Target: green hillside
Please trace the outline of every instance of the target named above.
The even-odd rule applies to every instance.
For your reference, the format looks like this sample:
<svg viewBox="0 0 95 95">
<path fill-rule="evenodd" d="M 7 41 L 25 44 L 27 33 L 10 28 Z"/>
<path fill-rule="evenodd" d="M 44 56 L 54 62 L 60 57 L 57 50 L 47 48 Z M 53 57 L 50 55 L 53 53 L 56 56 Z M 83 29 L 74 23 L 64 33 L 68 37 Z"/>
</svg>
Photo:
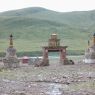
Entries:
<svg viewBox="0 0 95 95">
<path fill-rule="evenodd" d="M 14 44 L 18 51 L 21 52 L 25 52 L 38 51 L 42 50 L 41 47 L 48 44 L 47 43 L 48 39 L 52 33 L 57 33 L 59 38 L 61 39 L 61 45 L 65 45 L 69 46 L 68 48 L 69 52 L 70 50 L 77 51 L 77 50 L 82 51 L 87 47 L 87 42 L 91 35 L 94 33 L 95 29 L 95 13 L 94 9 L 93 11 L 75 12 L 71 12 L 65 13 L 57 12 L 53 11 L 38 7 L 34 7 L 32 8 L 28 8 L 17 10 L 0 13 L 0 52 L 4 52 L 4 51 L 8 46 L 8 38 L 10 34 L 13 34 L 14 38 Z"/>
</svg>

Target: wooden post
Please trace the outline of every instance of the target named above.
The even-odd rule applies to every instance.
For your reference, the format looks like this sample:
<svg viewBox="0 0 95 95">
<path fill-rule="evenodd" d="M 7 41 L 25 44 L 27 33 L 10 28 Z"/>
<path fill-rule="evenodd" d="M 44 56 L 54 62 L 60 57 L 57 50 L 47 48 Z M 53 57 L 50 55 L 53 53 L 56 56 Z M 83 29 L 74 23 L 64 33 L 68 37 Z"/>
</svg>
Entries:
<svg viewBox="0 0 95 95">
<path fill-rule="evenodd" d="M 48 59 L 48 50 L 44 49 L 43 50 L 43 59 Z"/>
<path fill-rule="evenodd" d="M 63 62 L 66 57 L 66 49 L 61 49 L 60 52 L 60 61 Z"/>
<path fill-rule="evenodd" d="M 48 50 L 44 48 L 43 53 L 43 64 L 44 66 L 48 66 L 49 64 L 48 54 Z"/>
</svg>

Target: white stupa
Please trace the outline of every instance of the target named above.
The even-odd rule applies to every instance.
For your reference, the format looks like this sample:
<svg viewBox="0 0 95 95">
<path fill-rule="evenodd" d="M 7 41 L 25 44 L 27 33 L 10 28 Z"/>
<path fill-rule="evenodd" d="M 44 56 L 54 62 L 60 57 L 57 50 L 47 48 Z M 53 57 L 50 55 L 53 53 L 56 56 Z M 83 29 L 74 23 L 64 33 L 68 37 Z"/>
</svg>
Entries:
<svg viewBox="0 0 95 95">
<path fill-rule="evenodd" d="M 95 63 L 95 34 L 94 32 L 93 39 L 93 43 L 85 52 L 85 57 L 84 62 L 87 63 Z"/>
</svg>

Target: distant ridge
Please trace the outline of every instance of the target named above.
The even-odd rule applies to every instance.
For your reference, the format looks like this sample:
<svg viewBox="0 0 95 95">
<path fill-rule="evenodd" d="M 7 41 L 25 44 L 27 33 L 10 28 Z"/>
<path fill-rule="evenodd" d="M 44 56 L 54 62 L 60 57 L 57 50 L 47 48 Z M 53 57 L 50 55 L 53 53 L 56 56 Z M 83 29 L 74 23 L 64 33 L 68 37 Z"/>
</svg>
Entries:
<svg viewBox="0 0 95 95">
<path fill-rule="evenodd" d="M 41 7 L 29 7 L 29 8 L 18 9 L 18 10 L 5 11 L 5 12 L 2 12 L 0 13 L 1 16 L 20 16 L 20 15 L 30 15 L 30 14 L 39 13 L 39 12 L 51 11 L 51 10 L 49 10 Z M 52 11 L 53 12 L 53 11 Z M 54 12 L 55 12 L 55 11 Z"/>
</svg>

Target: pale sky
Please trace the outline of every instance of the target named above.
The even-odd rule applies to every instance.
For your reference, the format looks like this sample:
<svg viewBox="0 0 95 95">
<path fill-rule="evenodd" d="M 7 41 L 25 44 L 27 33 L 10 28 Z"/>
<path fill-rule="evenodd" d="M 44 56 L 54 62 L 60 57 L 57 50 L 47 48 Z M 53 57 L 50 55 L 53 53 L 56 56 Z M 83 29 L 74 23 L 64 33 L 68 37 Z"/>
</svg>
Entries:
<svg viewBox="0 0 95 95">
<path fill-rule="evenodd" d="M 0 12 L 11 10 L 19 9 L 23 8 L 34 7 L 42 7 L 56 11 L 63 12 L 78 11 L 84 11 L 91 10 L 95 9 L 95 0 L 0 0 Z"/>
</svg>

